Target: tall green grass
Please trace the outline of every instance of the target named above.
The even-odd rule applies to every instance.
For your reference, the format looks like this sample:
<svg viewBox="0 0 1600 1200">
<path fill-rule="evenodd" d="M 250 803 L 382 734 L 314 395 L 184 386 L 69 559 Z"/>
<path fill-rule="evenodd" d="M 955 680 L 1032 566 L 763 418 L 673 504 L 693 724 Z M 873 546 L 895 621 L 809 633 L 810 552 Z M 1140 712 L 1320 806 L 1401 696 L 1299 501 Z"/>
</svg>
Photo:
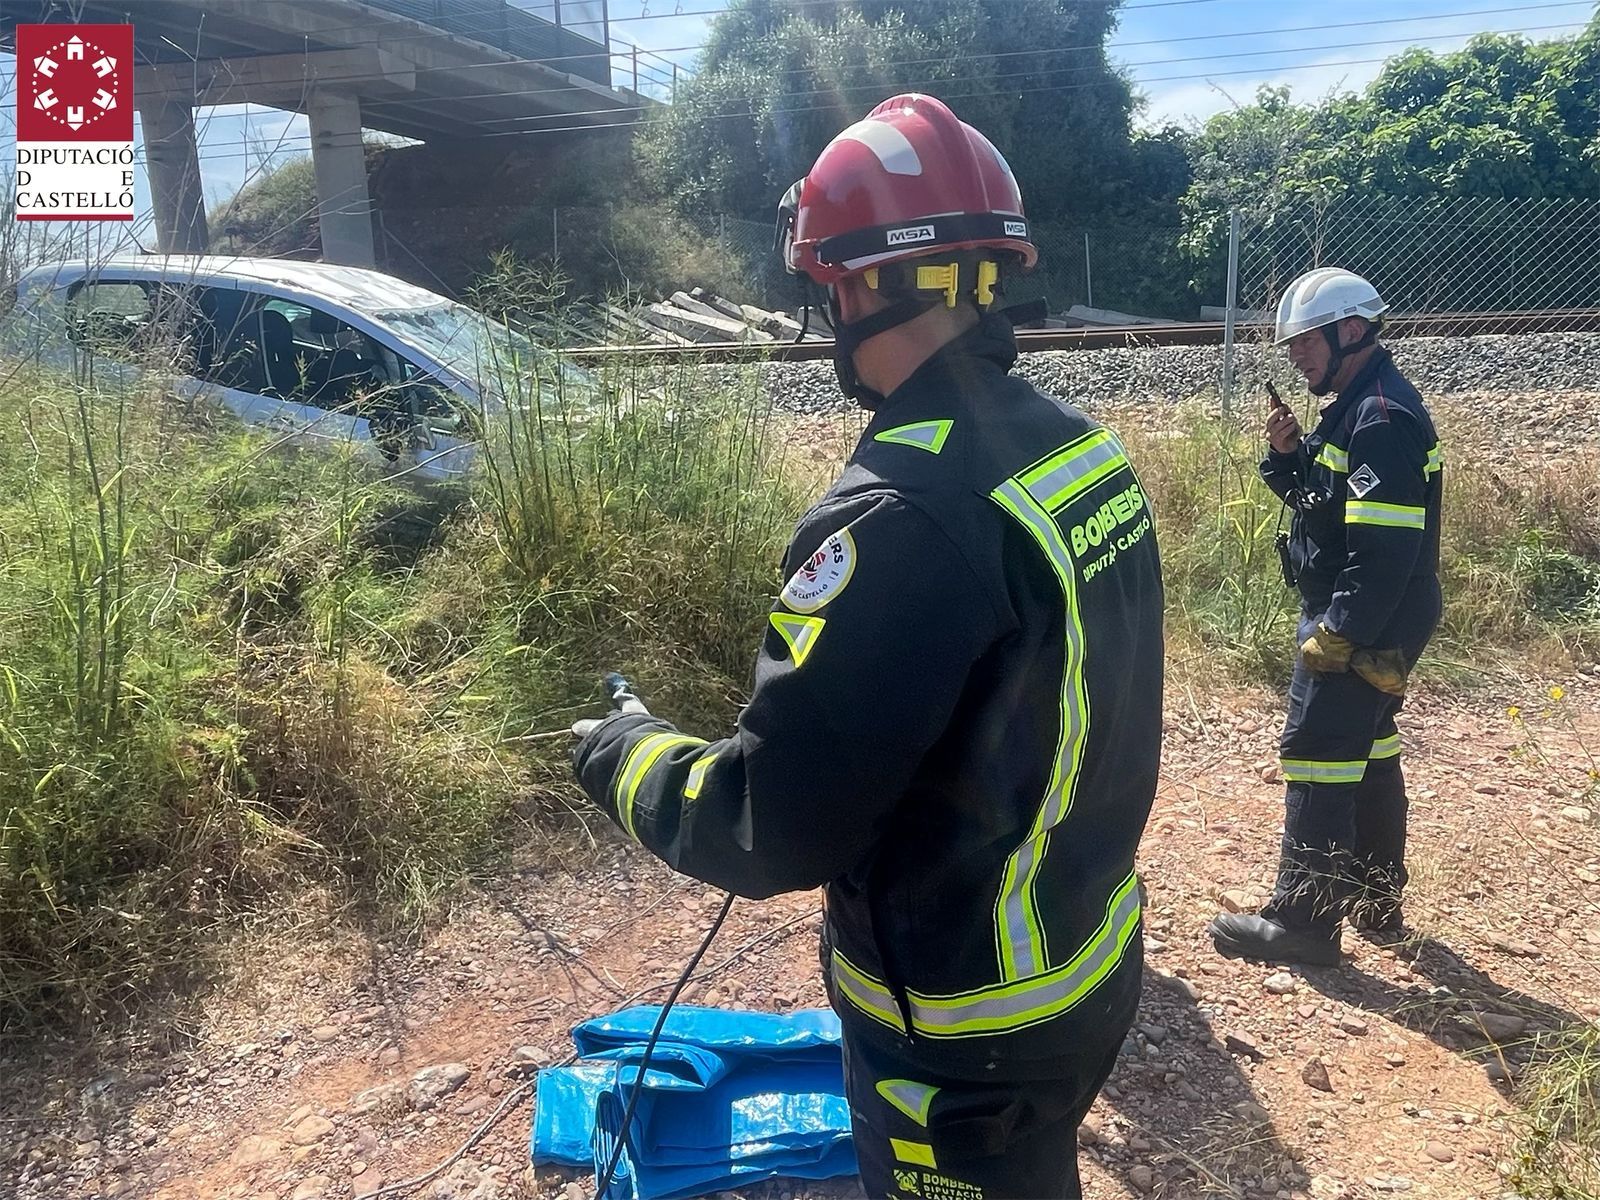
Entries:
<svg viewBox="0 0 1600 1200">
<path fill-rule="evenodd" d="M 611 362 L 588 376 L 534 351 L 483 365 L 498 396 L 477 411 L 482 466 L 470 487 L 423 488 L 394 481 L 352 448 L 305 449 L 240 428 L 222 413 L 175 398 L 153 372 L 131 387 L 2 365 L 0 436 L 0 1027 L 38 1018 L 123 1012 L 201 969 L 208 931 L 265 900 L 282 905 L 308 886 L 331 892 L 363 919 L 415 922 L 514 845 L 571 849 L 565 739 L 546 736 L 599 707 L 598 671 L 619 665 L 673 715 L 713 731 L 736 713 L 788 531 L 803 501 L 779 470 L 771 413 L 751 386 L 704 390 L 693 372 Z"/>
<path fill-rule="evenodd" d="M 1600 463 L 1584 460 L 1510 475 L 1489 463 L 1451 459 L 1446 467 L 1440 572 L 1445 598 L 1444 618 L 1421 671 L 1460 678 L 1463 665 L 1481 668 L 1511 657 L 1557 671 L 1600 656 Z M 1291 663 L 1298 595 L 1283 585 L 1272 538 L 1279 528 L 1289 529 L 1291 516 L 1259 479 L 1260 437 L 1194 409 L 1183 409 L 1160 431 L 1129 429 L 1123 436 L 1157 513 L 1175 661 L 1181 673 L 1198 666 L 1208 677 L 1282 684 Z"/>
</svg>

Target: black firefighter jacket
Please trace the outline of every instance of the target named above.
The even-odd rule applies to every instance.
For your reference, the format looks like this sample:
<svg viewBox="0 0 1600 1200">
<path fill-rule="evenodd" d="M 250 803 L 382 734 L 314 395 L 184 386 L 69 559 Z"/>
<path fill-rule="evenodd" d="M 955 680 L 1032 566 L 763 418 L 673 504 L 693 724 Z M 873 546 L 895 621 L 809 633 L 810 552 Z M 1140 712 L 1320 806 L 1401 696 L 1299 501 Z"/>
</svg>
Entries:
<svg viewBox="0 0 1600 1200">
<path fill-rule="evenodd" d="M 624 830 L 679 871 L 750 898 L 825 885 L 832 995 L 848 1028 L 912 1049 L 937 1043 L 940 1061 L 986 1069 L 1008 1060 L 1022 1078 L 1047 1062 L 1122 1037 L 1138 997 L 1141 908 L 1133 858 L 1155 791 L 1162 723 L 1162 590 L 1151 510 L 1114 434 L 1006 372 L 1016 357 L 1009 326 L 989 320 L 933 356 L 877 410 L 840 478 L 797 528 L 756 668 L 753 694 L 731 737 L 707 744 L 652 716 L 612 716 L 574 751 L 581 784 Z"/>
<path fill-rule="evenodd" d="M 1380 347 L 1360 372 L 1323 411 L 1319 423 L 1292 455 L 1270 451 L 1260 467 L 1270 489 L 1296 507 L 1289 546 L 1305 615 L 1322 619 L 1330 629 L 1358 646 L 1419 652 L 1438 622 L 1441 606 L 1438 574 L 1443 462 L 1432 420 L 1417 391 L 1398 371 L 1388 350 Z"/>
</svg>

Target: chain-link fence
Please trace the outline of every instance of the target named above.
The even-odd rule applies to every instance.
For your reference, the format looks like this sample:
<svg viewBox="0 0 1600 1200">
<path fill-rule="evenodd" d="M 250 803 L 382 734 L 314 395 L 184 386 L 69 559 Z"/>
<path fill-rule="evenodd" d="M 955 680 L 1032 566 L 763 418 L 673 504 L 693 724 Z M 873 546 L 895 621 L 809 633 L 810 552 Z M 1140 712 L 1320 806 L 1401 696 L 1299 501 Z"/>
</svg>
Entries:
<svg viewBox="0 0 1600 1200">
<path fill-rule="evenodd" d="M 1399 199 L 1355 197 L 1239 214 L 1235 311 L 1242 337 L 1253 337 L 1288 281 L 1317 265 L 1341 265 L 1371 278 L 1399 315 L 1475 314 L 1475 328 L 1493 330 L 1501 313 L 1505 328 L 1518 328 L 1516 314 L 1600 310 L 1600 200 Z M 798 283 L 778 263 L 769 222 L 717 215 L 680 217 L 658 207 L 524 209 L 507 207 L 457 211 L 387 211 L 381 215 L 380 256 L 390 268 L 430 286 L 462 291 L 497 248 L 510 247 L 525 259 L 559 261 L 577 296 L 598 297 L 629 289 L 646 301 L 701 287 L 740 303 L 793 312 L 803 300 Z M 1226 308 L 1229 271 L 1228 213 L 1206 221 L 1180 225 L 1034 226 L 1041 259 L 1035 271 L 1012 282 L 1009 300 L 1047 299 L 1052 317 L 1071 323 L 1116 324 L 1122 315 L 1146 321 L 1220 321 Z"/>
<path fill-rule="evenodd" d="M 1326 205 L 1308 204 L 1242 219 L 1238 268 L 1238 307 L 1270 311 L 1286 283 L 1314 266 L 1337 265 L 1366 276 L 1378 287 L 1396 315 L 1469 314 L 1502 315 L 1510 326 L 1514 314 L 1600 308 L 1600 199 L 1558 200 L 1424 197 L 1416 198 L 1350 197 Z"/>
</svg>

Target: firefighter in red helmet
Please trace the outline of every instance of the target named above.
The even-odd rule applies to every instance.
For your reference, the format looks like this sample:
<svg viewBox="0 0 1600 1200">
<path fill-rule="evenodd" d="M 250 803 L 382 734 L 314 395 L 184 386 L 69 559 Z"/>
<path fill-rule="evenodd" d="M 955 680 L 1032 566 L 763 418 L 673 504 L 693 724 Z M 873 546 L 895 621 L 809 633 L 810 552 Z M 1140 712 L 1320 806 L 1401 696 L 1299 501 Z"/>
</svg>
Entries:
<svg viewBox="0 0 1600 1200">
<path fill-rule="evenodd" d="M 874 414 L 838 481 L 799 524 L 755 669 L 754 691 L 731 736 L 707 742 L 639 709 L 582 724 L 574 761 L 584 789 L 631 835 L 678 870 L 748 897 L 826 886 L 822 967 L 844 1030 L 846 1073 L 862 1180 L 871 1196 L 982 1198 L 1079 1196 L 1075 1131 L 1109 1072 L 1135 1013 L 1141 976 L 1141 898 L 1133 860 L 1155 791 L 1161 727 L 1162 594 L 1152 514 L 1116 435 L 1009 373 L 1017 353 L 1003 283 L 1037 259 L 1015 180 L 996 147 L 932 96 L 910 94 L 891 98 L 832 140 L 780 210 L 780 244 L 788 266 L 827 289 L 841 386 Z"/>
</svg>

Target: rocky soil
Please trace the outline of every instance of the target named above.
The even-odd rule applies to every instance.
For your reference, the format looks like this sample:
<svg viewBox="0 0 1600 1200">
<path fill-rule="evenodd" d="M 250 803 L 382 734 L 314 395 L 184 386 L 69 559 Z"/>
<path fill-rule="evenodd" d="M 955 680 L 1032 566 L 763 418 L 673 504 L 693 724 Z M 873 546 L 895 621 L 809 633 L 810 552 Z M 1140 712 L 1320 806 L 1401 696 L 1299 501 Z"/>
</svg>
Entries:
<svg viewBox="0 0 1600 1200">
<path fill-rule="evenodd" d="M 1540 1032 L 1600 1016 L 1600 826 L 1580 740 L 1600 747 L 1600 676 L 1577 675 L 1552 702 L 1544 686 L 1512 683 L 1465 698 L 1424 692 L 1402 717 L 1413 800 L 1411 938 L 1386 946 L 1350 937 L 1341 968 L 1282 970 L 1218 959 L 1202 931 L 1217 908 L 1254 906 L 1268 881 L 1282 814 L 1274 751 L 1279 701 L 1265 692 L 1172 696 L 1162 786 L 1140 864 L 1150 890 L 1145 1003 L 1110 1086 L 1079 1134 L 1089 1198 L 1229 1196 L 1260 1200 L 1496 1197 L 1517 1126 L 1508 1085 L 1527 1068 Z M 440 1200 L 585 1199 L 588 1179 L 527 1168 L 530 1073 L 565 1056 L 572 1024 L 637 999 L 658 999 L 714 914 L 719 899 L 597 826 L 600 844 L 584 864 L 518 873 L 492 885 L 419 946 L 383 941 L 344 921 L 322 937 L 280 941 L 268 931 L 241 948 L 239 974 L 204 1005 L 145 1036 L 9 1045 L 0 1061 L 0 1194 L 23 1200 L 98 1198 L 333 1200 L 376 1195 L 441 1163 L 488 1117 L 505 1114 L 462 1160 L 408 1194 Z M 815 965 L 816 895 L 737 905 L 689 1000 L 783 1011 L 823 1003 Z M 768 1200 L 857 1197 L 853 1182 L 768 1184 L 740 1193 Z"/>
</svg>

